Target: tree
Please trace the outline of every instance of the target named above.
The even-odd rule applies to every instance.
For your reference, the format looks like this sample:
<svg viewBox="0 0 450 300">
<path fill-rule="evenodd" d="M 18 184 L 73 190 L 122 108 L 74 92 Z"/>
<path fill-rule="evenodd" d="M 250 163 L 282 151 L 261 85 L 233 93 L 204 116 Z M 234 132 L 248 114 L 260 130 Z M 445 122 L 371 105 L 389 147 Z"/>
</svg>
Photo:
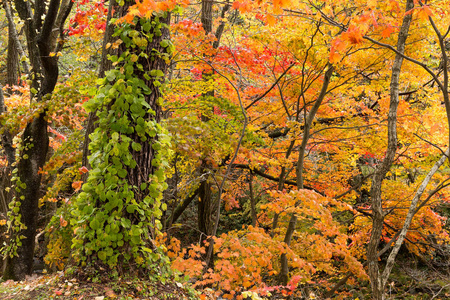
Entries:
<svg viewBox="0 0 450 300">
<path fill-rule="evenodd" d="M 3 277 L 7 279 L 22 280 L 32 272 L 38 205 L 40 194 L 41 169 L 45 162 L 48 149 L 48 139 L 46 113 L 45 105 L 42 105 L 38 112 L 26 127 L 23 133 L 19 156 L 16 167 L 14 182 L 15 193 L 13 201 L 9 204 L 11 209 L 9 224 L 10 240 L 6 252 L 7 258 L 5 271 Z M 24 23 L 31 69 L 29 75 L 32 99 L 42 104 L 49 99 L 57 81 L 58 76 L 57 55 L 50 55 L 52 51 L 58 52 L 63 43 L 56 43 L 56 37 L 53 33 L 54 29 L 58 30 L 62 39 L 64 23 L 69 14 L 73 1 L 63 2 L 56 0 L 50 2 L 47 9 L 42 2 L 36 1 L 33 12 L 29 2 L 19 0 L 14 2 L 19 16 Z M 11 40 L 17 45 L 17 39 L 12 38 Z"/>
<path fill-rule="evenodd" d="M 111 57 L 115 69 L 106 72 L 99 92 L 95 98 L 87 104 L 88 110 L 97 112 L 98 126 L 90 136 L 92 141 L 89 146 L 91 153 L 89 160 L 91 167 L 87 180 L 77 198 L 74 224 L 76 232 L 73 245 L 76 250 L 75 256 L 80 264 L 94 266 L 106 264 L 111 268 L 118 266 L 121 272 L 137 270 L 143 272 L 150 268 L 164 267 L 164 260 L 153 241 L 161 228 L 160 218 L 162 214 L 161 201 L 163 191 L 167 185 L 165 181 L 165 170 L 169 146 L 167 137 L 160 124 L 161 112 L 161 91 L 172 45 L 169 40 L 169 29 L 170 13 L 166 11 L 152 11 L 146 16 L 141 15 L 134 17 L 128 13 L 131 6 L 129 1 L 123 5 L 115 7 L 123 22 L 115 29 L 115 34 L 120 40 L 117 56 Z"/>
</svg>

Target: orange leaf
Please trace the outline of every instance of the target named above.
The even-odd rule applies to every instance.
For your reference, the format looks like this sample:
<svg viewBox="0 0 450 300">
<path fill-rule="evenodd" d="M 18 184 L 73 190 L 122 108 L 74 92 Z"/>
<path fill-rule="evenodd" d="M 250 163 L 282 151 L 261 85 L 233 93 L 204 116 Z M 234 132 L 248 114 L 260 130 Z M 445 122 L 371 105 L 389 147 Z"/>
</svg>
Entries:
<svg viewBox="0 0 450 300">
<path fill-rule="evenodd" d="M 423 20 L 426 20 L 433 15 L 433 13 L 429 6 L 425 5 L 420 8 L 418 13 L 418 17 Z"/>
<path fill-rule="evenodd" d="M 357 44 L 362 42 L 363 40 L 363 36 L 360 30 L 355 26 L 350 26 L 347 32 L 343 33 L 342 36 L 343 38 L 347 40 L 352 44 Z"/>
<path fill-rule="evenodd" d="M 63 216 L 60 216 L 60 223 L 61 227 L 64 227 L 68 225 L 68 221 L 63 218 Z"/>
<path fill-rule="evenodd" d="M 275 25 L 277 20 L 276 19 L 273 15 L 268 14 L 266 17 L 266 21 L 268 25 L 273 26 L 271 25 Z"/>
<path fill-rule="evenodd" d="M 236 0 L 238 1 L 234 1 L 232 8 L 238 10 L 243 13 L 247 12 L 251 10 L 251 5 L 250 1 L 246 0 Z"/>
<path fill-rule="evenodd" d="M 395 28 L 391 26 L 387 26 L 381 33 L 382 37 L 384 38 L 388 38 L 395 30 Z"/>
<path fill-rule="evenodd" d="M 75 190 L 76 191 L 77 191 L 81 188 L 83 181 L 75 181 L 77 182 L 73 182 L 72 185 L 72 186 Z"/>
</svg>

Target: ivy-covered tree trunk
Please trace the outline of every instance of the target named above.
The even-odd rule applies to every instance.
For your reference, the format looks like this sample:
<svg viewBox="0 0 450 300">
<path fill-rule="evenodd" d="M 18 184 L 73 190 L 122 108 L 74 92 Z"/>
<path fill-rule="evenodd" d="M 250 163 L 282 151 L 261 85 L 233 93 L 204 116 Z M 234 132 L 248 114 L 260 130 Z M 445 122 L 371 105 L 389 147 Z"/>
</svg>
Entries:
<svg viewBox="0 0 450 300">
<path fill-rule="evenodd" d="M 91 167 L 87 181 L 77 199 L 74 223 L 77 227 L 74 241 L 75 257 L 81 266 L 92 265 L 107 265 L 122 272 L 141 271 L 165 265 L 153 241 L 161 225 L 159 219 L 162 214 L 161 200 L 166 187 L 165 178 L 166 157 L 169 152 L 168 138 L 160 124 L 162 95 L 161 91 L 172 46 L 169 40 L 169 13 L 154 13 L 150 19 L 135 17 L 133 24 L 124 23 L 115 29 L 115 34 L 122 42 L 118 49 L 118 55 L 111 58 L 115 69 L 108 71 L 97 96 L 86 105 L 89 111 L 97 111 L 97 127 L 91 135 L 89 163 Z M 128 3 L 118 8 L 120 16 L 126 16 Z"/>
</svg>

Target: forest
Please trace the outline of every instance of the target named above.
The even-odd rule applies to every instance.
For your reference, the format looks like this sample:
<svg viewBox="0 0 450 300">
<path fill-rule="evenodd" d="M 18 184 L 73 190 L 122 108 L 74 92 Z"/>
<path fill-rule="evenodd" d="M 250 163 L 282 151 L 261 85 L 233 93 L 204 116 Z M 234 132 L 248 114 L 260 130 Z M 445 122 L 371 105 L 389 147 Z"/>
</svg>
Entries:
<svg viewBox="0 0 450 300">
<path fill-rule="evenodd" d="M 0 17 L 0 204 L 0 298 L 5 299 L 343 299 L 450 299 L 450 189 L 450 131 L 449 58 L 450 44 L 450 0 L 324 0 L 134 0 L 1 0 Z"/>
</svg>

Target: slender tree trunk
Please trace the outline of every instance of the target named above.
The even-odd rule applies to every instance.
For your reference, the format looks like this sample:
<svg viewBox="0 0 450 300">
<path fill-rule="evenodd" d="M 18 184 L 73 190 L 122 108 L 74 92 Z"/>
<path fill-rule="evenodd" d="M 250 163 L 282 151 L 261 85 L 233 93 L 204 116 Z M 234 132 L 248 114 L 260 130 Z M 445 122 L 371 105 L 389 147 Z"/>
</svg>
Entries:
<svg viewBox="0 0 450 300">
<path fill-rule="evenodd" d="M 303 134 L 302 141 L 299 152 L 299 158 L 297 162 L 297 167 L 296 171 L 297 179 L 297 186 L 298 190 L 302 189 L 304 188 L 303 179 L 303 174 L 304 160 L 306 151 L 306 147 L 310 136 L 310 130 L 316 114 L 327 93 L 330 80 L 334 69 L 333 65 L 328 65 L 328 68 L 325 74 L 320 94 L 318 96 L 305 121 L 304 130 Z M 285 236 L 284 241 L 287 246 L 290 246 L 291 240 L 296 228 L 297 221 L 297 217 L 294 212 L 291 216 Z M 287 285 L 288 281 L 288 272 L 289 270 L 287 256 L 285 252 L 281 256 L 281 262 L 280 281 L 283 285 Z M 297 207 L 301 203 L 296 203 L 295 206 Z"/>
<path fill-rule="evenodd" d="M 8 79 L 7 83 L 11 85 L 16 84 L 20 74 L 19 65 L 19 58 L 22 62 L 22 67 L 25 74 L 28 75 L 30 70 L 30 68 L 25 58 L 25 53 L 21 43 L 15 26 L 14 19 L 9 0 L 3 0 L 3 6 L 8 22 L 8 62 L 11 60 L 15 61 L 8 68 Z M 16 73 L 10 77 L 9 72 Z"/>
<path fill-rule="evenodd" d="M 199 231 L 202 233 L 201 238 L 201 244 L 205 241 L 207 237 L 211 235 L 214 222 L 212 219 L 213 215 L 213 203 L 211 187 L 213 187 L 209 179 L 208 181 L 209 176 L 207 176 L 201 183 L 199 189 L 198 216 L 198 223 Z M 205 35 L 209 35 L 212 31 L 212 11 L 213 1 L 209 0 L 202 0 L 201 17 L 202 26 L 205 32 Z M 205 159 L 203 159 L 201 164 L 200 173 L 200 177 L 204 174 L 209 174 L 212 169 L 211 164 Z M 212 78 L 212 72 L 203 72 L 202 79 L 206 81 Z M 214 97 L 214 90 L 212 90 L 202 94 L 203 97 Z M 209 118 L 202 114 L 201 119 L 204 122 L 208 122 Z M 205 59 L 209 59 L 207 56 Z"/>
<path fill-rule="evenodd" d="M 198 222 L 199 230 L 202 234 L 201 239 L 201 245 L 207 237 L 212 235 L 214 226 L 218 220 L 214 220 L 213 216 L 214 214 L 214 202 L 212 196 L 212 185 L 208 178 L 210 176 L 206 176 L 205 180 L 201 182 L 199 189 L 198 216 Z M 206 35 L 211 34 L 213 29 L 213 17 L 212 10 L 214 1 L 210 0 L 202 0 L 201 17 L 202 25 Z M 212 44 L 213 48 L 217 48 L 219 46 L 220 38 L 223 32 L 224 26 L 222 22 L 216 30 L 216 41 Z M 212 170 L 212 165 L 205 159 L 203 159 L 201 164 L 200 175 L 208 173 Z M 202 77 L 206 82 L 212 78 L 213 72 L 203 72 Z M 208 264 L 205 269 L 208 268 L 213 268 L 214 264 L 214 260 L 210 257 L 207 258 Z M 203 97 L 214 97 L 214 90 L 212 90 L 202 94 Z M 222 10 L 222 15 L 223 17 L 229 7 L 227 3 Z M 209 118 L 203 114 L 201 118 L 203 122 L 208 122 Z M 213 241 L 209 239 L 210 248 L 211 257 L 213 254 L 212 248 Z M 205 57 L 206 61 L 210 59 L 209 57 Z M 219 199 L 216 203 L 220 203 Z"/>
<path fill-rule="evenodd" d="M 256 204 L 256 200 L 254 196 L 253 185 L 253 175 L 251 171 L 250 170 L 249 179 L 249 191 L 250 195 L 251 213 L 251 224 L 254 228 L 256 226 L 257 222 Z"/>
<path fill-rule="evenodd" d="M 12 142 L 10 136 L 7 132 L 1 135 L 1 142 L 3 150 L 7 156 L 8 164 L 7 166 L 0 170 L 0 216 L 2 220 L 6 219 L 8 210 L 8 205 L 12 197 L 12 190 L 7 188 L 11 188 L 11 174 L 10 174 L 12 162 L 14 161 L 14 149 L 12 146 Z M 4 97 L 3 91 L 3 87 L 0 83 L 0 115 L 5 112 Z M 0 231 L 0 243 L 3 244 L 7 242 L 6 237 L 6 230 L 3 225 Z M 0 263 L 0 276 L 3 275 L 4 265 L 4 260 L 2 256 Z"/>
<path fill-rule="evenodd" d="M 102 53 L 98 73 L 98 77 L 101 78 L 105 76 L 105 72 L 112 68 L 112 62 L 108 59 L 108 55 L 113 55 L 117 50 L 112 47 L 107 47 L 108 44 L 112 44 L 116 38 L 113 37 L 115 25 L 110 22 L 114 12 L 116 17 L 119 11 L 118 6 L 115 0 L 110 0 L 109 3 L 108 13 L 106 23 L 106 28 L 103 36 Z M 97 119 L 96 112 L 90 112 L 87 120 L 85 136 L 83 146 L 82 165 L 90 169 L 88 157 L 90 155 L 89 146 L 90 139 L 89 136 L 96 128 L 96 123 Z M 87 178 L 88 174 L 84 173 L 82 178 L 84 182 Z"/>
<path fill-rule="evenodd" d="M 372 294 L 373 299 L 380 300 L 385 299 L 384 292 L 385 286 L 388 278 L 384 278 L 380 273 L 378 262 L 378 255 L 377 255 L 379 243 L 381 238 L 385 214 L 382 205 L 382 183 L 387 173 L 390 169 L 394 160 L 397 147 L 397 110 L 399 102 L 399 80 L 403 57 L 397 53 L 392 69 L 392 74 L 390 88 L 390 106 L 388 116 L 388 145 L 385 157 L 383 161 L 375 171 L 372 181 L 371 189 L 372 217 L 372 230 L 370 239 L 367 248 L 367 252 L 368 274 L 371 282 Z M 410 13 L 404 15 L 402 26 L 399 33 L 397 45 L 397 51 L 403 55 L 412 17 Z M 405 9 L 408 12 L 413 8 L 414 4 L 413 0 L 408 0 Z"/>
</svg>

